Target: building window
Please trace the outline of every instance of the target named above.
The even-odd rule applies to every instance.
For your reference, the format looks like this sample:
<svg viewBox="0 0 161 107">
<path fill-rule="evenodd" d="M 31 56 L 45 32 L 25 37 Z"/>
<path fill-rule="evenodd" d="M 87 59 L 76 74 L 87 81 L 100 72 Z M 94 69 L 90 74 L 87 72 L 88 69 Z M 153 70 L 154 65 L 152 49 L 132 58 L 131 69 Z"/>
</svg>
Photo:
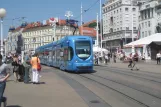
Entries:
<svg viewBox="0 0 161 107">
<path fill-rule="evenodd" d="M 129 30 L 129 27 L 126 27 L 126 30 Z"/>
<path fill-rule="evenodd" d="M 142 23 L 142 28 L 144 28 L 144 23 Z"/>
<path fill-rule="evenodd" d="M 136 27 L 133 27 L 134 30 L 136 30 Z"/>
<path fill-rule="evenodd" d="M 145 37 L 147 37 L 147 31 L 145 31 Z"/>
<path fill-rule="evenodd" d="M 122 21 L 120 21 L 120 24 L 122 24 Z"/>
<path fill-rule="evenodd" d="M 145 22 L 145 28 L 147 28 L 147 22 Z"/>
<path fill-rule="evenodd" d="M 120 7 L 120 13 L 122 9 Z"/>
<path fill-rule="evenodd" d="M 132 8 L 133 11 L 136 11 L 136 8 Z"/>
<path fill-rule="evenodd" d="M 149 31 L 149 35 L 151 35 L 151 31 L 149 29 L 148 33 Z"/>
<path fill-rule="evenodd" d="M 148 27 L 150 27 L 150 21 L 148 21 Z"/>
<path fill-rule="evenodd" d="M 125 11 L 128 12 L 128 8 L 126 6 Z"/>
<path fill-rule="evenodd" d="M 142 36 L 144 39 L 144 32 L 142 32 Z"/>
</svg>

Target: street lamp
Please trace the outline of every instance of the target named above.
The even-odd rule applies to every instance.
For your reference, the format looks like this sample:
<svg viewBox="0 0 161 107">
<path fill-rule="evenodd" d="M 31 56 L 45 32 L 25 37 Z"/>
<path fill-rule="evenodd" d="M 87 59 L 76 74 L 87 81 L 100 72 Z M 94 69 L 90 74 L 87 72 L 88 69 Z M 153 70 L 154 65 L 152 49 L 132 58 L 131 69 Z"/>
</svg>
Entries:
<svg viewBox="0 0 161 107">
<path fill-rule="evenodd" d="M 0 8 L 0 12 L 1 24 L 1 54 L 3 57 L 3 19 L 6 15 L 6 10 L 4 8 Z"/>
<path fill-rule="evenodd" d="M 56 35 L 56 23 L 57 23 L 59 19 L 57 18 L 50 18 L 49 21 L 50 22 L 52 27 L 53 27 L 53 37 L 52 38 L 54 42 L 56 40 L 54 39 Z"/>
<path fill-rule="evenodd" d="M 68 22 L 70 19 L 70 17 L 73 17 L 73 13 L 71 11 L 67 11 L 65 14 L 65 17 L 66 15 Z M 70 26 L 69 28 L 69 32 L 68 32 L 70 36 Z"/>
<path fill-rule="evenodd" d="M 133 30 L 133 0 L 131 0 L 131 15 L 132 13 L 131 18 L 132 26 L 131 24 L 132 30 L 132 36 L 131 34 L 132 38 L 132 54 L 134 54 L 134 50 L 135 52 L 133 41 L 134 43 Z"/>
</svg>

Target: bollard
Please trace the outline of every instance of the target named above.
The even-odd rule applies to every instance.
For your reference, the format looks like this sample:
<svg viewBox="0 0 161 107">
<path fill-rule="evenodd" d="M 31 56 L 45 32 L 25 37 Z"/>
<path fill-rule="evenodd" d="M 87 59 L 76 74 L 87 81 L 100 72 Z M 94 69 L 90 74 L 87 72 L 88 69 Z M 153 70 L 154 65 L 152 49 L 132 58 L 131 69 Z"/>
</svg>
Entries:
<svg viewBox="0 0 161 107">
<path fill-rule="evenodd" d="M 29 83 L 29 71 L 30 67 L 28 66 L 24 66 L 24 83 Z"/>
</svg>

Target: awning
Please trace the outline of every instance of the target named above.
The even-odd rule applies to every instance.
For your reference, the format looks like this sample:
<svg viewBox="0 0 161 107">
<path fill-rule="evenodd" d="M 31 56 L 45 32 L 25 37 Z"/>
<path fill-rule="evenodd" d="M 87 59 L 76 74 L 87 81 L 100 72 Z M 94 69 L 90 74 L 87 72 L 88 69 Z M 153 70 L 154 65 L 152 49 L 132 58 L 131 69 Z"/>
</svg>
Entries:
<svg viewBox="0 0 161 107">
<path fill-rule="evenodd" d="M 129 47 L 133 47 L 131 46 L 138 47 L 143 47 L 144 45 L 148 45 L 153 42 L 161 42 L 161 33 L 157 33 L 155 34 L 154 34 L 150 36 L 137 40 L 128 44 L 124 45 L 124 48 Z"/>
</svg>

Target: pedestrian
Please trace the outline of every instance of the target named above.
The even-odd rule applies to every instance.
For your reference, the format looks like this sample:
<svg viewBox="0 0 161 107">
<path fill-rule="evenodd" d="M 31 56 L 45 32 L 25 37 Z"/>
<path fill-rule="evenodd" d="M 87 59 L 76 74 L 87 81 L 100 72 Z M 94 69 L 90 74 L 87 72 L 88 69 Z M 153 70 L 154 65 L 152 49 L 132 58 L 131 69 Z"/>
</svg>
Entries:
<svg viewBox="0 0 161 107">
<path fill-rule="evenodd" d="M 114 63 L 116 63 L 116 53 L 114 53 L 113 56 Z"/>
<path fill-rule="evenodd" d="M 108 62 L 110 62 L 110 55 L 111 55 L 109 51 L 108 53 Z"/>
<path fill-rule="evenodd" d="M 160 64 L 161 55 L 159 51 L 156 55 L 157 63 L 158 64 Z"/>
<path fill-rule="evenodd" d="M 13 73 L 16 80 L 15 81 L 15 82 L 19 81 L 19 64 L 17 55 L 14 55 L 13 58 L 12 67 L 13 65 Z"/>
<path fill-rule="evenodd" d="M 105 56 L 105 63 L 106 65 L 109 59 L 108 55 L 106 53 Z"/>
<path fill-rule="evenodd" d="M 99 55 L 98 51 L 96 54 L 96 63 L 98 66 Z"/>
<path fill-rule="evenodd" d="M 38 84 L 39 82 L 39 74 L 40 70 L 38 68 L 40 64 L 40 59 L 38 58 L 38 54 L 35 53 L 31 59 L 30 64 L 31 62 L 32 70 L 32 78 L 33 76 L 32 80 L 33 84 Z"/>
<path fill-rule="evenodd" d="M 132 67 L 132 63 L 133 59 L 132 52 L 129 56 L 129 63 L 128 67 Z"/>
<path fill-rule="evenodd" d="M 9 67 L 7 66 L 7 64 L 4 63 L 2 63 L 2 55 L 0 54 L 0 106 L 2 101 L 3 94 L 5 90 L 5 87 L 6 87 L 6 80 L 7 80 L 7 78 L 10 76 L 10 70 Z M 1 106 L 0 107 L 1 107 Z"/>
</svg>

